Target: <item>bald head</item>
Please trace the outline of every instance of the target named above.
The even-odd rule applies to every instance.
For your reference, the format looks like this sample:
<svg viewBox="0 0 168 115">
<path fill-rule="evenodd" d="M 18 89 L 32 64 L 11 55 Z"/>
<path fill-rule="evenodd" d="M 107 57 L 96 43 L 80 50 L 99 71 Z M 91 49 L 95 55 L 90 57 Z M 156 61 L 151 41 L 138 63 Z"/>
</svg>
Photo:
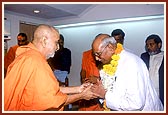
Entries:
<svg viewBox="0 0 168 115">
<path fill-rule="evenodd" d="M 96 36 L 92 44 L 92 50 L 96 60 L 100 61 L 104 64 L 109 63 L 111 59 L 111 57 L 114 53 L 114 51 L 116 47 L 116 40 L 114 38 L 107 34 L 98 34 L 100 35 Z"/>
<path fill-rule="evenodd" d="M 39 25 L 36 30 L 35 29 L 34 36 L 33 41 L 32 41 L 36 48 L 48 59 L 49 57 L 53 57 L 55 53 L 55 51 L 59 49 L 58 43 L 59 37 L 60 39 L 59 35 L 60 37 L 58 30 L 51 26 L 42 24 L 43 25 Z"/>
<path fill-rule="evenodd" d="M 104 47 L 102 45 L 104 45 L 101 43 L 103 42 L 105 38 L 109 38 L 111 36 L 107 34 L 100 34 L 98 35 L 97 35 L 93 41 L 92 45 L 92 49 L 94 46 L 94 48 L 99 49 L 99 47 Z M 101 44 L 102 44 L 101 46 L 100 44 Z"/>
<path fill-rule="evenodd" d="M 59 35 L 58 29 L 57 31 L 54 27 L 47 25 L 41 24 L 43 25 L 39 25 L 36 29 L 34 33 L 34 36 L 33 41 L 38 41 L 42 38 L 44 37 L 48 37 L 50 34 L 54 33 Z"/>
</svg>

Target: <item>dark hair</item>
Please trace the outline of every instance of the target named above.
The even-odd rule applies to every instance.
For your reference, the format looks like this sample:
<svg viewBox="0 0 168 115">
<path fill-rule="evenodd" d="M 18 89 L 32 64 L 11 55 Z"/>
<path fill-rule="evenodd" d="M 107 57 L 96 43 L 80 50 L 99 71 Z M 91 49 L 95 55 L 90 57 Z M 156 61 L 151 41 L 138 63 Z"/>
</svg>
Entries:
<svg viewBox="0 0 168 115">
<path fill-rule="evenodd" d="M 60 39 L 63 41 L 64 41 L 64 37 L 61 33 L 60 35 Z"/>
<path fill-rule="evenodd" d="M 152 34 L 148 36 L 145 42 L 146 42 L 151 39 L 154 39 L 154 42 L 157 44 L 161 43 L 162 45 L 162 40 L 161 39 L 158 35 L 154 34 Z"/>
<path fill-rule="evenodd" d="M 20 33 L 16 36 L 21 36 L 25 38 L 26 41 L 27 39 L 27 35 L 24 33 Z"/>
<path fill-rule="evenodd" d="M 117 35 L 122 35 L 123 39 L 125 37 L 125 33 L 120 29 L 116 29 L 112 31 L 111 36 L 113 36 L 113 37 Z"/>
</svg>

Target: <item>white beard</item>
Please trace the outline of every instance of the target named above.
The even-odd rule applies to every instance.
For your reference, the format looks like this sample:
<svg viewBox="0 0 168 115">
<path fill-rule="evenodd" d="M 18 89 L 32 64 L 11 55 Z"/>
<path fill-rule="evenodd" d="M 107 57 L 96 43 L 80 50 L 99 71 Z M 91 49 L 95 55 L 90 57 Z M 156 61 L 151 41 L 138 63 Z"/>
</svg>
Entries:
<svg viewBox="0 0 168 115">
<path fill-rule="evenodd" d="M 49 54 L 48 54 L 47 58 L 48 60 L 51 56 L 51 58 L 54 57 L 55 53 L 56 52 Z"/>
</svg>

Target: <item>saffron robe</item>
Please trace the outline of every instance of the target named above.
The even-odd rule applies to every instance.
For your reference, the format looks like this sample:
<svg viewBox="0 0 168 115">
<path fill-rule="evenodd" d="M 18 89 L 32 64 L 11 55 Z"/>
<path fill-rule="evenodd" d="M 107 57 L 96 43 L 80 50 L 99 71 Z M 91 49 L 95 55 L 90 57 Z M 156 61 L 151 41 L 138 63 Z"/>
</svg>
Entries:
<svg viewBox="0 0 168 115">
<path fill-rule="evenodd" d="M 96 66 L 96 63 L 93 56 L 92 55 L 92 50 L 87 50 L 89 51 L 85 51 L 83 54 L 82 63 L 82 70 L 83 68 L 86 72 L 86 78 L 90 78 L 89 77 L 94 75 L 95 76 L 101 76 L 99 74 L 99 70 Z"/>
<path fill-rule="evenodd" d="M 33 110 L 39 110 L 37 111 L 51 109 L 55 108 L 55 110 L 63 110 L 63 106 L 67 98 L 67 95 L 62 93 L 59 88 L 59 84 L 46 60 L 44 56 L 42 56 L 40 52 L 36 49 L 32 43 L 27 44 L 29 45 L 19 47 L 17 50 L 15 59 L 10 65 L 8 68 L 6 77 L 4 81 L 4 109 L 5 111 L 10 110 L 14 111 L 19 110 L 19 111 L 24 110 L 22 111 Z"/>
<path fill-rule="evenodd" d="M 16 45 L 11 47 L 10 48 L 8 52 L 7 52 L 4 58 L 4 65 L 5 73 L 9 65 L 13 62 L 15 58 L 15 55 L 17 48 L 20 46 Z"/>
<path fill-rule="evenodd" d="M 87 78 L 91 78 L 92 82 L 94 80 L 90 77 L 93 76 L 97 77 L 101 76 L 99 74 L 99 70 L 96 66 L 96 63 L 93 56 L 92 55 L 92 50 L 87 50 L 89 51 L 85 51 L 83 54 L 82 63 L 82 69 L 85 70 L 86 74 L 85 78 L 86 77 Z M 93 99 L 91 100 L 81 100 L 79 103 L 79 111 L 101 111 L 104 109 L 100 107 L 99 100 L 97 99 Z M 94 81 L 96 81 L 95 78 Z"/>
</svg>

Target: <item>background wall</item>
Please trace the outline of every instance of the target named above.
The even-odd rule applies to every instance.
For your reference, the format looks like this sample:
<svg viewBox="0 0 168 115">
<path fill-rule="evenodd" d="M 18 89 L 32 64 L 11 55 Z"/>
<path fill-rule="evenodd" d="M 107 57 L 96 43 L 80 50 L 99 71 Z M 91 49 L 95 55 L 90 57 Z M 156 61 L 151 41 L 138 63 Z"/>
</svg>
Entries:
<svg viewBox="0 0 168 115">
<path fill-rule="evenodd" d="M 126 2 L 122 3 L 111 2 L 107 3 L 101 2 L 103 3 L 96 3 L 85 11 L 77 18 L 64 18 L 57 20 L 55 20 L 48 22 L 52 25 L 56 25 L 71 24 L 83 22 L 101 21 L 106 20 L 119 19 L 124 18 L 137 17 L 146 16 L 159 15 L 163 15 L 164 13 L 164 4 L 162 3 L 146 2 L 148 3 L 140 2 Z"/>
</svg>

